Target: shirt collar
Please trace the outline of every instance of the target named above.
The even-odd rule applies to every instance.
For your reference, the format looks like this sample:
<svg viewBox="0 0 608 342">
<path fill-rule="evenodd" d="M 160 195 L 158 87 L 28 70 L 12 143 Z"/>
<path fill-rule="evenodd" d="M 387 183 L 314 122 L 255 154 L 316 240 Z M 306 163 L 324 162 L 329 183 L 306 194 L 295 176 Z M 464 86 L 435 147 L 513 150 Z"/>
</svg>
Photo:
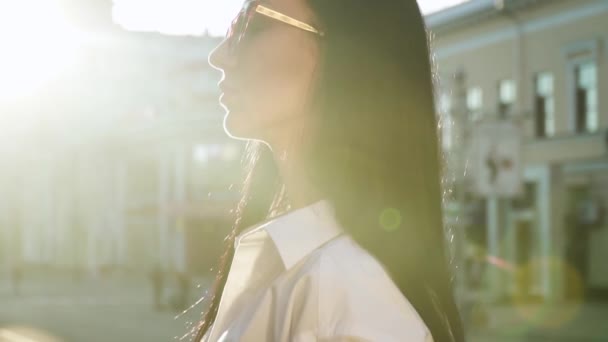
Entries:
<svg viewBox="0 0 608 342">
<path fill-rule="evenodd" d="M 253 235 L 261 230 L 266 231 L 275 245 L 284 265 L 288 270 L 316 249 L 339 235 L 343 232 L 335 218 L 333 209 L 327 200 L 322 200 L 311 205 L 295 210 L 266 222 L 244 233 L 237 239 L 238 243 Z"/>
</svg>

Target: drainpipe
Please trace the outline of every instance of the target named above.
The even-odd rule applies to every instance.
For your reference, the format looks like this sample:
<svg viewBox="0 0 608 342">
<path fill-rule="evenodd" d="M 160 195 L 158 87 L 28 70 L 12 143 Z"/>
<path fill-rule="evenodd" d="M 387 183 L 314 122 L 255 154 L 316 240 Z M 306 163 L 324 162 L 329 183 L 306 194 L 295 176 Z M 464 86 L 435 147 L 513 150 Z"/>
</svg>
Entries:
<svg viewBox="0 0 608 342">
<path fill-rule="evenodd" d="M 525 109 L 527 89 L 526 85 L 525 62 L 525 54 L 523 32 L 521 21 L 517 15 L 508 5 L 516 0 L 494 0 L 495 9 L 503 16 L 512 23 L 515 33 L 512 61 L 513 78 L 516 85 L 516 99 L 510 120 L 516 124 L 520 130 L 524 130 L 524 119 L 526 115 Z M 505 199 L 497 197 L 492 197 L 488 199 L 488 247 L 490 254 L 501 258 L 510 259 L 505 253 L 500 253 L 500 238 L 506 236 L 505 232 L 509 229 L 507 219 L 509 211 L 509 203 Z M 495 288 L 492 289 L 492 295 L 493 299 L 497 299 L 501 296 L 507 294 L 506 279 L 504 279 L 502 274 L 495 273 L 490 277 Z"/>
<path fill-rule="evenodd" d="M 525 48 L 524 35 L 522 21 L 514 10 L 507 5 L 510 3 L 515 3 L 522 0 L 495 0 L 495 5 L 502 15 L 512 22 L 516 33 L 513 54 L 513 63 L 514 77 L 517 88 L 517 97 L 513 120 L 520 130 L 524 139 L 527 137 L 526 132 L 526 120 L 531 114 L 531 109 L 527 108 L 528 104 L 528 91 L 529 85 L 526 72 Z M 551 267 L 547 261 L 540 270 L 541 282 L 544 294 L 549 299 L 555 299 L 560 297 L 559 280 L 561 276 L 559 270 L 551 270 Z M 544 232 L 540 239 L 546 242 L 539 246 L 541 255 L 545 258 L 549 258 L 555 248 L 550 241 L 555 241 L 553 235 L 557 233 L 549 229 L 545 230 L 540 227 L 541 234 Z M 545 189 L 545 193 L 537 193 L 540 197 L 537 201 L 548 201 L 548 195 L 556 191 L 553 187 L 557 187 L 560 185 L 553 185 L 550 189 Z M 549 176 L 553 184 L 557 184 L 553 177 L 559 177 L 558 173 L 550 172 Z M 498 203 L 502 210 L 498 211 L 505 213 L 506 203 Z M 545 215 L 541 212 L 537 212 L 538 217 Z M 539 209 L 547 206 L 540 203 Z M 538 187 L 541 191 L 542 187 Z"/>
<path fill-rule="evenodd" d="M 527 103 L 527 90 L 525 56 L 525 49 L 522 23 L 520 19 L 514 11 L 504 4 L 518 0 L 495 0 L 495 7 L 502 15 L 513 23 L 516 34 L 512 62 L 513 60 L 514 79 L 517 88 L 516 91 L 516 99 L 514 114 L 516 115 L 518 124 L 523 124 L 523 119 L 527 116 L 529 111 L 524 109 Z"/>
</svg>

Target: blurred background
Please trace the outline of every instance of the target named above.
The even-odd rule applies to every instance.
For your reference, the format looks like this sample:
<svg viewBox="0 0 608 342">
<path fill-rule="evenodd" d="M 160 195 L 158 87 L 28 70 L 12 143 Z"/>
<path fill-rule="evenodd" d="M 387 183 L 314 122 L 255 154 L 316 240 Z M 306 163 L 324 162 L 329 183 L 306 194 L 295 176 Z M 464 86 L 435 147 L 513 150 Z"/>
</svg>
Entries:
<svg viewBox="0 0 608 342">
<path fill-rule="evenodd" d="M 231 210 L 237 200 L 242 144 L 224 136 L 217 84 L 220 74 L 208 65 L 207 56 L 241 6 L 240 0 L 20 0 L 0 2 L 0 234 L 0 342 L 100 341 L 147 341 L 190 340 L 187 334 L 204 309 L 204 299 L 223 240 L 231 225 Z M 453 246 L 457 296 L 471 341 L 608 341 L 608 98 L 600 96 L 608 91 L 608 0 L 418 0 L 432 35 L 432 46 L 437 72 L 437 102 L 447 166 L 445 216 Z"/>
</svg>

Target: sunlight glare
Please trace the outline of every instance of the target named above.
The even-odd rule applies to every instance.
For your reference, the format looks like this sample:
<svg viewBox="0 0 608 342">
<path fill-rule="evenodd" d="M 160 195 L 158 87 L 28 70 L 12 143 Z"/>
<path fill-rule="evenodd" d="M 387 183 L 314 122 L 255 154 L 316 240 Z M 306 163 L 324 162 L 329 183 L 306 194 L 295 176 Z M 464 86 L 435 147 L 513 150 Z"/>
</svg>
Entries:
<svg viewBox="0 0 608 342">
<path fill-rule="evenodd" d="M 114 0 L 113 19 L 125 29 L 135 31 L 154 31 L 170 35 L 200 35 L 206 32 L 214 36 L 224 36 L 228 24 L 238 12 L 244 0 L 224 0 L 220 1 L 214 0 Z"/>
<path fill-rule="evenodd" d="M 206 32 L 213 36 L 223 36 L 232 20 L 238 12 L 242 5 L 244 0 L 114 0 L 113 20 L 127 30 L 137 31 L 158 32 L 171 35 L 201 35 Z M 467 1 L 468 0 L 418 0 L 422 13 L 429 13 Z"/>
<path fill-rule="evenodd" d="M 18 1 L 4 2 L 0 4 L 0 43 L 3 47 L 3 53 L 0 59 L 0 100 L 14 100 L 38 91 L 44 84 L 56 77 L 75 61 L 78 48 L 78 32 L 66 22 L 60 10 L 49 1 L 22 0 Z"/>
</svg>

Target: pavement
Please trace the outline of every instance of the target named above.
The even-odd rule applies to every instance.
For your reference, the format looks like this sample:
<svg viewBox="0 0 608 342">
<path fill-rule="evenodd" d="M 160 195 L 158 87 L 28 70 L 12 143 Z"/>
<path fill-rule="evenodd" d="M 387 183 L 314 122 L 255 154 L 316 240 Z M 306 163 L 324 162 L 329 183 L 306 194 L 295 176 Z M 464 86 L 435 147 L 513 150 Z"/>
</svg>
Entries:
<svg viewBox="0 0 608 342">
<path fill-rule="evenodd" d="M 594 302 L 588 303 L 557 303 L 552 305 L 542 304 L 529 304 L 521 303 L 509 305 L 492 306 L 487 311 L 487 322 L 484 326 L 471 328 L 470 341 L 480 342 L 484 341 L 503 341 L 534 342 L 538 341 L 565 342 L 608 342 L 608 303 Z"/>
<path fill-rule="evenodd" d="M 185 313 L 165 308 L 162 312 L 155 309 L 151 285 L 144 276 L 93 277 L 77 280 L 67 277 L 52 277 L 46 276 L 32 276 L 24 280 L 19 296 L 15 296 L 10 285 L 0 277 L 0 342 L 79 342 L 138 341 L 155 342 L 178 341 L 200 318 L 202 307 L 195 302 L 203 295 L 206 285 L 205 280 L 195 281 L 191 290 L 192 295 L 189 301 L 193 306 Z"/>
<path fill-rule="evenodd" d="M 170 310 L 156 311 L 153 304 L 151 284 L 145 275 L 126 275 L 75 279 L 70 277 L 46 275 L 27 276 L 24 280 L 20 296 L 15 296 L 5 276 L 0 273 L 0 342 L 79 342 L 138 341 L 155 342 L 178 341 L 200 317 L 203 305 L 195 304 L 209 284 L 206 279 L 197 279 L 192 283 L 190 303 L 194 306 L 184 313 Z M 469 330 L 468 342 L 608 342 L 608 303 L 561 303 L 552 306 L 520 304 L 487 307 L 485 323 Z"/>
</svg>

